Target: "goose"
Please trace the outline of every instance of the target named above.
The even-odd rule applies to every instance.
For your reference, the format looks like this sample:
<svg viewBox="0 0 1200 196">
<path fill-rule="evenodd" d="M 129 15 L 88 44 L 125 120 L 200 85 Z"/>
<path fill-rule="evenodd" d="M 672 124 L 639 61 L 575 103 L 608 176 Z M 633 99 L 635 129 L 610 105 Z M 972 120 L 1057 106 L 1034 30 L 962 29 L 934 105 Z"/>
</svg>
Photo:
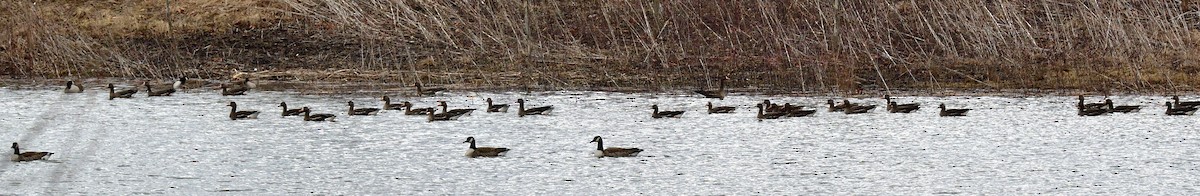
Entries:
<svg viewBox="0 0 1200 196">
<path fill-rule="evenodd" d="M 1165 113 L 1167 115 L 1193 115 L 1197 110 L 1197 108 L 1191 107 L 1173 107 L 1173 104 L 1170 102 L 1166 102 L 1167 109 Z"/>
<path fill-rule="evenodd" d="M 304 113 L 304 109 L 303 108 L 299 109 L 288 109 L 286 102 L 281 102 L 278 107 L 282 107 L 282 110 L 281 115 L 286 117 L 287 116 L 299 116 Z"/>
<path fill-rule="evenodd" d="M 876 108 L 876 105 L 861 105 L 851 104 L 848 100 L 844 100 L 842 104 L 848 106 L 842 111 L 846 114 L 855 114 L 866 113 L 875 108 Z"/>
<path fill-rule="evenodd" d="M 436 113 L 436 109 L 435 111 L 431 111 L 427 113 L 426 112 L 428 122 L 441 121 L 447 121 L 456 120 L 462 115 L 456 115 L 452 113 L 442 112 L 444 113 Z"/>
<path fill-rule="evenodd" d="M 720 113 L 733 113 L 736 109 L 736 107 L 730 106 L 724 106 L 714 107 L 712 103 L 708 101 L 707 106 L 707 110 L 709 114 Z"/>
<path fill-rule="evenodd" d="M 655 118 L 661 118 L 666 117 L 677 118 L 682 116 L 682 114 L 686 111 L 659 111 L 659 107 L 656 105 L 652 105 L 652 117 Z"/>
<path fill-rule="evenodd" d="M 524 105 L 525 101 L 522 99 L 518 99 L 517 102 L 519 107 L 518 108 L 518 116 L 521 117 L 528 115 L 546 115 L 550 113 L 554 109 L 552 105 L 550 106 L 543 106 L 526 109 Z"/>
<path fill-rule="evenodd" d="M 382 99 L 383 102 L 384 100 L 383 109 L 386 110 L 405 110 L 404 105 L 405 104 L 392 104 L 389 96 L 383 96 Z"/>
<path fill-rule="evenodd" d="M 919 103 L 898 104 L 892 101 L 890 95 L 885 95 L 884 97 L 887 103 L 887 110 L 892 113 L 910 113 L 919 109 Z"/>
<path fill-rule="evenodd" d="M 354 106 L 354 104 L 352 101 L 348 101 L 349 108 L 348 111 L 348 115 L 375 115 L 381 110 L 377 108 L 357 108 L 357 110 Z"/>
<path fill-rule="evenodd" d="M 221 88 L 222 90 L 221 95 L 226 96 L 228 96 L 245 95 L 245 92 L 249 89 L 242 87 L 244 86 L 236 86 L 230 87 L 222 83 Z"/>
<path fill-rule="evenodd" d="M 946 109 L 946 106 L 943 104 L 939 104 L 939 116 L 965 116 L 967 112 L 968 112 L 972 109 Z"/>
<path fill-rule="evenodd" d="M 311 114 L 310 115 L 311 111 L 308 107 L 303 107 L 302 110 L 304 112 L 303 117 L 304 117 L 303 121 L 327 121 L 334 122 L 336 118 L 336 116 L 332 114 L 326 114 L 322 113 L 316 114 Z"/>
<path fill-rule="evenodd" d="M 1081 102 L 1077 104 L 1078 111 L 1077 115 L 1082 116 L 1096 116 L 1103 115 L 1109 113 L 1109 110 L 1105 107 L 1088 107 L 1086 106 Z"/>
<path fill-rule="evenodd" d="M 150 82 L 143 82 L 144 86 L 146 87 L 148 96 L 168 96 L 177 91 L 173 88 L 170 88 L 158 90 L 156 91 L 152 89 L 150 84 L 148 83 Z"/>
<path fill-rule="evenodd" d="M 83 89 L 82 90 L 82 86 L 78 85 L 72 81 L 66 81 L 66 86 L 63 92 L 66 93 L 81 93 Z"/>
<path fill-rule="evenodd" d="M 843 104 L 835 104 L 835 102 L 832 99 L 826 100 L 829 107 L 829 112 L 840 112 L 844 111 L 845 108 L 856 105 L 857 104 L 851 104 L 847 102 Z"/>
<path fill-rule="evenodd" d="M 798 109 L 794 109 L 786 111 L 785 112 L 787 115 L 787 117 L 801 117 L 810 116 L 816 113 L 816 110 L 805 110 L 797 108 Z"/>
<path fill-rule="evenodd" d="M 21 152 L 18 143 L 14 142 L 12 146 L 15 155 L 11 160 L 19 162 L 24 161 L 28 161 L 41 160 L 55 153 L 48 152 Z"/>
<path fill-rule="evenodd" d="M 1105 99 L 1105 103 L 1107 106 L 1109 112 L 1114 112 L 1127 113 L 1136 112 L 1140 111 L 1140 106 L 1134 106 L 1126 105 L 1118 106 L 1114 106 L 1113 102 L 1109 99 Z"/>
<path fill-rule="evenodd" d="M 1172 98 L 1174 101 L 1174 106 L 1176 106 L 1181 108 L 1186 107 L 1196 107 L 1200 106 L 1200 101 L 1188 101 L 1182 102 L 1178 101 L 1180 100 L 1178 96 L 1173 96 Z"/>
<path fill-rule="evenodd" d="M 227 106 L 231 106 L 231 110 L 229 116 L 230 120 L 249 119 L 257 119 L 257 115 L 261 112 L 257 111 L 250 110 L 242 111 L 238 111 L 237 108 L 237 104 L 234 102 L 230 102 Z"/>
<path fill-rule="evenodd" d="M 508 107 L 509 109 L 509 104 L 493 104 L 493 100 L 490 98 L 486 98 L 486 102 L 488 105 L 486 112 L 507 112 Z"/>
<path fill-rule="evenodd" d="M 115 98 L 132 98 L 132 95 L 138 92 L 137 88 L 124 89 L 119 91 L 116 91 L 113 84 L 109 83 L 108 88 L 110 89 L 109 100 L 113 100 Z"/>
<path fill-rule="evenodd" d="M 644 150 L 637 148 L 623 148 L 615 147 L 603 148 L 603 139 L 599 136 L 595 136 L 593 140 L 588 143 L 597 143 L 597 147 L 595 153 L 594 151 L 594 156 L 599 157 L 634 157 Z"/>
<path fill-rule="evenodd" d="M 1085 105 L 1084 96 L 1079 94 L 1078 98 L 1078 102 L 1077 107 L 1082 110 L 1089 109 L 1102 109 L 1107 106 L 1103 103 L 1086 103 Z"/>
<path fill-rule="evenodd" d="M 714 91 L 708 90 L 700 90 L 694 91 L 697 93 L 702 95 L 706 98 L 717 98 L 722 101 L 726 94 L 726 93 L 724 89 L 724 84 L 727 78 L 729 77 L 725 77 L 720 79 L 718 85 L 718 90 Z"/>
<path fill-rule="evenodd" d="M 413 109 L 413 104 L 407 101 L 406 101 L 401 104 L 404 105 L 405 115 L 425 115 L 429 113 L 432 113 L 436 111 L 436 109 L 432 107 L 422 108 Z"/>
<path fill-rule="evenodd" d="M 417 95 L 420 96 L 428 96 L 435 95 L 437 92 L 447 90 L 444 88 L 423 88 L 423 86 L 419 83 L 415 83 L 414 87 L 415 86 L 417 90 Z"/>
<path fill-rule="evenodd" d="M 439 105 L 445 113 L 447 113 L 459 116 L 470 116 L 470 115 L 475 109 L 454 109 L 452 110 L 448 109 L 448 106 L 446 101 L 438 101 Z"/>
<path fill-rule="evenodd" d="M 473 137 L 469 137 L 462 143 L 470 143 L 469 149 L 464 156 L 471 158 L 484 157 L 496 157 L 503 156 L 509 149 L 505 148 L 487 147 L 477 147 L 475 139 Z"/>
<path fill-rule="evenodd" d="M 777 119 L 779 118 L 787 115 L 787 113 L 773 112 L 764 112 L 764 104 L 761 103 L 756 105 L 758 109 L 758 113 L 756 117 L 757 118 L 761 121 L 761 120 L 766 119 Z"/>
<path fill-rule="evenodd" d="M 772 103 L 768 100 L 764 100 L 763 102 L 766 107 L 765 110 L 768 112 L 786 112 L 796 110 L 802 110 L 804 106 L 798 105 L 793 105 L 789 103 L 786 103 L 783 105 L 776 104 Z"/>
</svg>

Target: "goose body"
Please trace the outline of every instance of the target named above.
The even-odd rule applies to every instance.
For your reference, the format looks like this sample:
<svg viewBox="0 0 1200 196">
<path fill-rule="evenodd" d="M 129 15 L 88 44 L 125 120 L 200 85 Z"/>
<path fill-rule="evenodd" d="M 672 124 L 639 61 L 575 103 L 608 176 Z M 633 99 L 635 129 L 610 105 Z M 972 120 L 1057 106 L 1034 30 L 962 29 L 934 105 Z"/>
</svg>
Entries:
<svg viewBox="0 0 1200 196">
<path fill-rule="evenodd" d="M 1129 113 L 1136 112 L 1140 111 L 1140 106 L 1134 106 L 1126 105 L 1118 106 L 1114 106 L 1113 102 L 1109 99 L 1105 99 L 1105 103 L 1108 108 L 1108 111 L 1114 113 L 1118 112 L 1123 113 Z"/>
<path fill-rule="evenodd" d="M 311 114 L 311 110 L 307 107 L 303 107 L 302 110 L 304 112 L 303 117 L 304 117 L 304 121 L 327 121 L 334 122 L 337 115 L 320 113 L 318 114 Z"/>
<path fill-rule="evenodd" d="M 114 85 L 110 83 L 108 87 L 110 91 L 109 96 L 109 100 L 113 100 L 115 98 L 132 98 L 132 95 L 137 93 L 138 92 L 137 88 L 123 89 L 125 90 L 116 91 Z"/>
<path fill-rule="evenodd" d="M 1092 107 L 1086 106 L 1082 101 L 1078 103 L 1077 104 L 1077 111 L 1078 109 L 1077 115 L 1082 116 L 1096 116 L 1103 115 L 1109 113 L 1109 110 L 1105 107 Z"/>
<path fill-rule="evenodd" d="M 1200 106 L 1200 101 L 1188 101 L 1180 102 L 1180 100 L 1178 96 L 1173 96 L 1172 98 L 1174 101 L 1174 106 L 1177 107 L 1183 108 L 1184 107 L 1196 107 Z"/>
<path fill-rule="evenodd" d="M 23 161 L 28 161 L 41 160 L 55 153 L 47 152 L 21 152 L 18 143 L 14 142 L 12 146 L 14 153 L 12 160 L 20 162 Z"/>
<path fill-rule="evenodd" d="M 445 112 L 441 113 L 436 113 L 436 111 L 437 110 L 426 113 L 427 117 L 427 122 L 442 121 L 449 121 L 456 120 L 462 115 L 457 115 L 450 113 Z"/>
<path fill-rule="evenodd" d="M 594 156 L 598 157 L 634 157 L 638 155 L 638 154 L 644 150 L 637 148 L 621 148 L 615 147 L 603 148 L 603 139 L 599 136 L 595 136 L 593 140 L 589 143 L 597 143 L 597 147 L 594 152 Z"/>
<path fill-rule="evenodd" d="M 847 108 L 852 106 L 856 106 L 856 104 L 851 104 L 847 101 L 841 104 L 836 104 L 834 103 L 836 102 L 831 99 L 827 100 L 827 102 L 829 108 L 829 112 L 842 112 Z"/>
<path fill-rule="evenodd" d="M 505 148 L 489 147 L 477 147 L 475 139 L 473 137 L 469 137 L 462 143 L 470 143 L 469 148 L 465 154 L 465 156 L 470 158 L 485 157 L 497 157 L 505 155 L 509 149 Z"/>
<path fill-rule="evenodd" d="M 176 92 L 177 91 L 173 88 L 161 89 L 156 91 L 152 89 L 151 84 L 150 86 L 149 82 L 144 82 L 144 86 L 146 87 L 148 96 L 170 96 L 171 94 Z"/>
<path fill-rule="evenodd" d="M 1167 115 L 1192 115 L 1196 112 L 1198 108 L 1190 107 L 1174 107 L 1172 103 L 1170 102 L 1166 102 L 1167 109 L 1165 113 Z"/>
<path fill-rule="evenodd" d="M 63 92 L 66 93 L 81 93 L 83 89 L 82 86 L 81 86 L 77 84 L 73 82 L 75 81 L 67 81 L 66 83 L 66 87 L 65 87 Z"/>
<path fill-rule="evenodd" d="M 712 103 L 708 101 L 707 106 L 707 110 L 709 114 L 720 113 L 733 113 L 736 109 L 736 107 L 730 106 L 724 106 L 714 107 Z"/>
<path fill-rule="evenodd" d="M 493 104 L 493 102 L 491 98 L 487 98 L 486 101 L 488 105 L 486 112 L 507 112 L 508 107 L 509 109 L 509 104 Z"/>
<path fill-rule="evenodd" d="M 405 110 L 404 104 L 392 104 L 390 98 L 387 96 L 383 96 L 382 99 L 383 102 L 384 100 L 383 109 L 386 110 Z"/>
<path fill-rule="evenodd" d="M 238 111 L 237 108 L 237 104 L 234 102 L 230 102 L 227 106 L 231 106 L 231 110 L 229 116 L 230 120 L 251 119 L 257 119 L 257 115 L 261 112 L 252 110 Z"/>
<path fill-rule="evenodd" d="M 354 103 L 352 101 L 348 101 L 349 108 L 348 111 L 348 115 L 375 115 L 381 110 L 377 108 L 356 108 L 354 107 Z"/>
<path fill-rule="evenodd" d="M 423 88 L 423 86 L 419 83 L 415 83 L 414 86 L 416 87 L 417 91 L 417 95 L 422 96 L 430 96 L 434 95 L 438 92 L 446 90 L 445 88 Z"/>
<path fill-rule="evenodd" d="M 517 100 L 518 104 L 518 116 L 521 117 L 528 115 L 546 115 L 550 113 L 554 109 L 553 106 L 543 106 L 526 109 L 524 105 L 525 101 L 523 99 L 519 99 Z"/>
<path fill-rule="evenodd" d="M 221 87 L 222 90 L 221 95 L 226 96 L 228 96 L 245 95 L 245 92 L 249 90 L 243 86 L 232 86 L 232 87 L 222 84 Z"/>
<path fill-rule="evenodd" d="M 939 116 L 965 116 L 967 112 L 968 112 L 972 109 L 946 109 L 946 106 L 943 104 L 939 104 Z"/>
<path fill-rule="evenodd" d="M 842 105 L 846 105 L 846 108 L 842 109 L 845 114 L 856 114 L 867 113 L 871 110 L 877 107 L 875 106 L 877 105 L 863 105 L 851 104 L 848 100 L 844 100 Z"/>
<path fill-rule="evenodd" d="M 279 106 L 277 106 L 282 108 L 281 116 L 299 116 L 304 113 L 304 109 L 303 108 L 297 109 L 288 109 L 286 102 L 281 102 Z"/>
<path fill-rule="evenodd" d="M 405 115 L 424 115 L 435 112 L 436 110 L 435 108 L 431 107 L 423 108 L 419 108 L 413 109 L 413 104 L 407 101 L 406 101 L 401 104 L 404 105 Z"/>
<path fill-rule="evenodd" d="M 797 109 L 786 111 L 787 117 L 800 117 L 811 116 L 816 113 L 816 110 L 809 110 Z"/>
<path fill-rule="evenodd" d="M 451 115 L 460 116 L 470 116 L 471 113 L 477 109 L 448 109 L 448 107 L 447 102 L 443 101 L 437 101 L 439 102 L 439 106 L 441 106 L 444 113 L 447 113 Z"/>
<path fill-rule="evenodd" d="M 659 111 L 659 107 L 656 105 L 652 105 L 652 117 L 655 118 L 662 118 L 666 117 L 675 118 L 681 117 L 684 112 L 686 111 Z"/>
<path fill-rule="evenodd" d="M 719 80 L 718 87 L 719 88 L 715 91 L 707 90 L 700 90 L 694 91 L 699 94 L 700 94 L 706 98 L 717 98 L 721 100 L 726 96 L 726 93 L 724 89 L 724 84 L 727 77 Z"/>
<path fill-rule="evenodd" d="M 755 105 L 758 109 L 758 113 L 756 117 L 756 118 L 760 120 L 760 121 L 764 119 L 777 119 L 783 117 L 787 115 L 787 113 L 775 112 L 765 112 L 765 104 L 760 104 Z"/>
<path fill-rule="evenodd" d="M 885 95 L 884 97 L 886 101 L 887 105 L 887 110 L 892 113 L 910 113 L 919 109 L 919 103 L 898 104 L 898 103 L 892 101 L 890 95 Z"/>
</svg>

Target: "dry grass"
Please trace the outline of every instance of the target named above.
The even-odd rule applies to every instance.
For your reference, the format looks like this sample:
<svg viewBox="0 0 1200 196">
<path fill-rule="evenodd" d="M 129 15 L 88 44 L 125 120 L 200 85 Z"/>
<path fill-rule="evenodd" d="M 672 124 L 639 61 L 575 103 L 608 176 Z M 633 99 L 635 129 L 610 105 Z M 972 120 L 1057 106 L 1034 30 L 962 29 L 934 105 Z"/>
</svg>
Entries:
<svg viewBox="0 0 1200 196">
<path fill-rule="evenodd" d="M 768 91 L 853 91 L 860 88 L 926 90 L 963 89 L 1074 89 L 1098 92 L 1176 92 L 1197 90 L 1200 52 L 1200 16 L 1189 1 L 1155 1 L 1133 0 L 1097 1 L 1005 0 L 975 1 L 854 0 L 848 1 L 588 1 L 270 0 L 234 1 L 200 0 L 138 1 L 91 1 L 9 2 L 0 4 L 0 24 L 14 28 L 0 30 L 0 74 L 25 77 L 111 77 L 166 78 L 182 75 L 204 78 L 225 78 L 238 71 L 261 73 L 255 77 L 280 80 L 364 81 L 403 83 L 419 82 L 473 86 L 664 90 L 714 86 L 715 79 L 727 75 L 733 79 L 731 86 Z"/>
</svg>

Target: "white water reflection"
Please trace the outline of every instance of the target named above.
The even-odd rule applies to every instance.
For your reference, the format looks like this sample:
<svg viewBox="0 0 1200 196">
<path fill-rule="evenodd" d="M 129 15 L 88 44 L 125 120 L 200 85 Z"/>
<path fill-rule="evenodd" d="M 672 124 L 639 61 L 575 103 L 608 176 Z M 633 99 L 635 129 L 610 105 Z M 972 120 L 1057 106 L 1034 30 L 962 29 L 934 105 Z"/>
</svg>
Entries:
<svg viewBox="0 0 1200 196">
<path fill-rule="evenodd" d="M 345 102 L 351 100 L 362 106 L 380 107 L 379 97 L 356 96 L 350 97 L 308 96 L 276 92 L 252 92 L 250 96 L 223 97 L 214 92 L 188 92 L 169 97 L 108 100 L 101 92 L 66 95 L 53 91 L 0 89 L 0 135 L 29 149 L 55 152 L 50 161 L 0 164 L 3 194 L 73 194 L 94 195 L 235 193 L 256 195 L 307 194 L 443 195 L 452 194 L 558 195 L 563 193 L 676 195 L 681 194 L 907 194 L 1186 194 L 1198 191 L 1196 116 L 1163 116 L 1165 97 L 1112 97 L 1119 104 L 1145 105 L 1141 113 L 1088 117 L 1074 116 L 1073 97 L 900 97 L 897 102 L 921 102 L 924 108 L 912 114 L 884 114 L 881 106 L 870 114 L 850 115 L 824 112 L 823 102 L 830 97 L 732 96 L 713 104 L 739 106 L 737 113 L 713 115 L 703 113 L 707 100 L 693 95 L 632 94 L 597 92 L 550 92 L 531 95 L 512 93 L 460 93 L 424 98 L 392 96 L 394 102 L 410 101 L 427 108 L 439 100 L 447 100 L 452 108 L 483 108 L 487 96 L 506 104 L 523 97 L 532 105 L 555 105 L 554 115 L 518 118 L 515 113 L 486 113 L 481 110 L 456 122 L 425 122 L 425 118 L 389 111 L 377 116 L 345 116 Z M 799 103 L 822 108 L 815 116 L 756 122 L 752 104 L 765 99 L 778 103 Z M 310 106 L 315 112 L 339 114 L 338 122 L 303 122 L 297 117 L 279 117 L 278 102 L 286 100 L 291 107 Z M 604 136 L 607 146 L 645 148 L 637 158 L 592 158 L 592 136 Z M 480 146 L 512 148 L 507 157 L 471 159 L 462 156 L 468 145 L 461 143 L 468 136 L 477 137 Z M 261 119 L 231 121 L 227 119 L 228 101 L 237 101 L 240 109 L 262 111 Z M 937 118 L 936 103 L 945 103 L 952 108 L 974 108 L 967 117 Z M 687 110 L 680 119 L 651 119 L 650 104 L 657 104 L 665 110 Z M 851 100 L 881 103 L 881 99 Z"/>
</svg>

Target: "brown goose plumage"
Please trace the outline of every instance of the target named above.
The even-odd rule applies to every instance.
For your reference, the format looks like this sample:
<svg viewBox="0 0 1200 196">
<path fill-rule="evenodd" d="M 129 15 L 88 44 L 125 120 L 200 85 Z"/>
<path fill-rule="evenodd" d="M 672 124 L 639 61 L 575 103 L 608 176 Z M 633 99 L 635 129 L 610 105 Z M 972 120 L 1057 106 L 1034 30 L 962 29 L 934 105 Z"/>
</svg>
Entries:
<svg viewBox="0 0 1200 196">
<path fill-rule="evenodd" d="M 644 150 L 637 148 L 621 148 L 615 147 L 603 148 L 603 139 L 599 136 L 595 136 L 593 140 L 589 143 L 597 143 L 597 147 L 594 152 L 594 156 L 599 157 L 634 157 L 638 155 L 638 154 Z"/>
<path fill-rule="evenodd" d="M 764 119 L 777 119 L 783 117 L 787 115 L 787 113 L 775 112 L 765 112 L 765 107 L 766 107 L 765 103 L 761 103 L 756 105 L 758 109 L 758 113 L 755 117 L 760 120 L 760 121 Z"/>
<path fill-rule="evenodd" d="M 846 114 L 856 114 L 867 113 L 871 110 L 877 107 L 875 106 L 877 105 L 863 105 L 851 104 L 848 100 L 844 100 L 842 105 L 847 105 L 847 107 L 842 111 Z"/>
<path fill-rule="evenodd" d="M 146 87 L 148 96 L 169 96 L 174 93 L 177 91 L 173 88 L 169 88 L 157 90 L 157 91 L 153 90 L 149 82 L 143 82 L 144 86 Z"/>
<path fill-rule="evenodd" d="M 464 156 L 471 158 L 484 157 L 496 157 L 503 156 L 509 149 L 505 148 L 487 147 L 477 147 L 475 139 L 473 137 L 469 137 L 462 143 L 470 143 L 469 149 Z"/>
<path fill-rule="evenodd" d="M 967 112 L 968 112 L 972 109 L 947 109 L 945 105 L 946 104 L 939 104 L 939 116 L 965 116 Z"/>
<path fill-rule="evenodd" d="M 286 102 L 282 102 L 277 106 L 282 108 L 281 116 L 299 116 L 304 113 L 304 109 L 303 108 L 297 109 L 288 109 Z"/>
<path fill-rule="evenodd" d="M 14 161 L 28 161 L 41 160 L 55 153 L 47 152 L 21 152 L 18 143 L 14 142 L 12 148 L 14 151 L 14 157 L 11 159 Z"/>
<path fill-rule="evenodd" d="M 899 104 L 892 101 L 890 95 L 885 95 L 884 97 L 887 104 L 886 109 L 891 113 L 910 113 L 919 109 L 920 104 L 918 103 Z"/>
<path fill-rule="evenodd" d="M 707 110 L 709 114 L 720 113 L 733 113 L 736 109 L 736 107 L 730 106 L 724 106 L 714 107 L 712 103 L 708 101 L 707 106 Z"/>
<path fill-rule="evenodd" d="M 1174 107 L 1172 103 L 1173 102 L 1166 102 L 1167 109 L 1166 110 L 1165 114 L 1168 115 L 1192 115 L 1196 112 L 1198 108 L 1190 107 Z"/>
<path fill-rule="evenodd" d="M 231 87 L 224 84 L 222 84 L 221 87 L 222 90 L 221 95 L 226 96 L 228 96 L 245 95 L 245 92 L 249 89 L 244 87 L 245 86 L 239 86 L 241 85 Z"/>
<path fill-rule="evenodd" d="M 352 101 L 348 101 L 349 108 L 348 111 L 348 115 L 376 115 L 380 110 L 381 109 L 375 108 L 355 108 L 354 104 Z"/>
<path fill-rule="evenodd" d="M 424 115 L 432 113 L 436 111 L 436 109 L 432 107 L 420 108 L 413 109 L 413 104 L 407 101 L 406 101 L 401 104 L 404 105 L 405 115 Z"/>
<path fill-rule="evenodd" d="M 666 117 L 675 118 L 681 117 L 685 112 L 686 111 L 660 111 L 658 106 L 656 105 L 652 105 L 652 118 L 662 118 Z"/>
<path fill-rule="evenodd" d="M 521 117 L 528 115 L 546 115 L 550 113 L 554 109 L 552 105 L 550 106 L 543 106 L 526 109 L 524 103 L 526 102 L 522 99 L 518 99 L 517 102 L 519 107 L 518 108 L 518 116 Z"/>
<path fill-rule="evenodd" d="M 405 110 L 404 104 L 392 104 L 389 96 L 384 96 L 383 95 L 382 100 L 384 103 L 382 109 L 385 110 Z"/>
<path fill-rule="evenodd" d="M 486 98 L 486 102 L 488 106 L 486 112 L 507 112 L 508 107 L 509 109 L 509 104 L 493 104 L 493 100 L 490 98 Z"/>
<path fill-rule="evenodd" d="M 477 109 L 448 109 L 448 105 L 446 101 L 438 101 L 440 107 L 441 106 L 442 107 L 442 111 L 443 111 L 450 114 L 460 116 L 470 116 L 471 113 Z"/>
<path fill-rule="evenodd" d="M 327 121 L 334 122 L 336 118 L 336 115 L 330 114 L 318 113 L 320 114 L 311 114 L 311 110 L 307 107 L 303 107 L 302 110 L 304 113 L 304 121 Z"/>
<path fill-rule="evenodd" d="M 231 120 L 250 119 L 256 119 L 258 114 L 261 113 L 258 111 L 249 110 L 243 111 L 238 111 L 237 108 L 237 104 L 234 102 L 230 102 L 227 106 L 231 107 L 229 117 Z"/>
</svg>

